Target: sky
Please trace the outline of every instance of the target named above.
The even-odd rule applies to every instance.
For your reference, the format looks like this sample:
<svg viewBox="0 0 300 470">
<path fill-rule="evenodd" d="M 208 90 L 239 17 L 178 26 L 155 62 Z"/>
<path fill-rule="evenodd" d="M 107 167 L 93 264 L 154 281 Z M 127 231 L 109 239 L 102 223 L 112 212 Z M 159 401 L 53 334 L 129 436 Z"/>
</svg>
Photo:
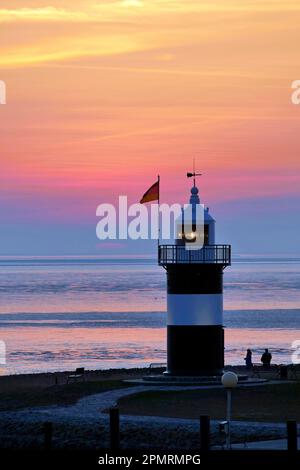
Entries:
<svg viewBox="0 0 300 470">
<path fill-rule="evenodd" d="M 211 1 L 189 0 L 11 0 L 7 2 L 0 0 L 0 80 L 6 81 L 7 105 L 0 105 L 0 255 L 87 254 L 153 252 L 156 243 L 97 240 L 95 232 L 97 222 L 96 207 L 101 203 L 116 203 L 119 195 L 128 195 L 130 202 L 137 202 L 160 173 L 162 202 L 186 202 L 191 184 L 185 175 L 196 158 L 196 169 L 204 175 L 198 180 L 201 201 L 208 205 L 217 220 L 217 242 L 232 243 L 234 252 L 299 252 L 300 154 L 300 106 L 291 104 L 292 82 L 299 79 L 300 5 L 298 1 L 280 0 L 223 0 Z"/>
</svg>

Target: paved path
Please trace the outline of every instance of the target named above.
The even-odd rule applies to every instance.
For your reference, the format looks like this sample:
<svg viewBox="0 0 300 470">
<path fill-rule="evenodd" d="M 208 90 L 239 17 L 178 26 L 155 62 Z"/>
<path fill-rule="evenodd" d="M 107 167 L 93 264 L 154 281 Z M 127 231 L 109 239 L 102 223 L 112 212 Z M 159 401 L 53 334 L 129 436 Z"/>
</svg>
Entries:
<svg viewBox="0 0 300 470">
<path fill-rule="evenodd" d="M 30 408 L 9 412 L 0 412 L 0 416 L 10 416 L 26 418 L 30 420 L 40 419 L 43 417 L 44 420 L 50 419 L 57 422 L 67 420 L 76 421 L 80 420 L 85 421 L 101 420 L 108 421 L 108 414 L 103 412 L 107 409 L 116 405 L 118 400 L 122 397 L 136 393 L 147 392 L 151 390 L 162 391 L 194 390 L 201 388 L 198 386 L 142 386 L 140 385 L 103 392 L 85 397 L 81 399 L 74 405 L 62 406 L 53 406 L 37 408 Z M 148 422 L 177 423 L 199 424 L 193 419 L 166 418 L 123 415 L 121 418 L 123 422 L 130 421 L 142 422 L 146 420 Z"/>
<path fill-rule="evenodd" d="M 79 400 L 76 404 L 64 406 L 53 406 L 37 408 L 30 408 L 9 412 L 0 412 L 0 417 L 7 415 L 26 418 L 30 420 L 40 419 L 56 421 L 74 420 L 91 421 L 100 419 L 106 421 L 108 420 L 108 414 L 103 412 L 109 408 L 115 406 L 120 398 L 137 393 L 152 391 L 170 391 L 203 389 L 203 386 L 144 386 L 140 386 L 124 388 L 103 392 L 85 397 Z M 144 421 L 165 424 L 169 423 L 186 425 L 191 424 L 198 427 L 198 419 L 190 419 L 149 416 L 122 415 L 121 418 L 123 422 L 127 421 L 144 422 Z M 273 428 L 285 430 L 286 427 L 284 423 L 273 423 L 251 422 L 232 421 L 232 426 L 240 428 L 259 427 L 260 429 L 265 428 Z M 217 425 L 218 421 L 211 420 L 212 427 Z"/>
<path fill-rule="evenodd" d="M 11 412 L 0 412 L 0 420 L 10 424 L 19 423 L 41 423 L 47 421 L 62 425 L 87 426 L 91 428 L 96 428 L 101 425 L 108 430 L 109 416 L 104 411 L 115 405 L 120 398 L 128 395 L 152 390 L 163 391 L 193 390 L 203 388 L 198 386 L 148 386 L 139 385 L 104 392 L 82 398 L 76 404 L 67 406 L 54 406 L 19 410 Z M 185 433 L 187 445 L 190 443 L 188 433 L 193 434 L 198 440 L 199 432 L 199 419 L 188 419 L 161 417 L 136 416 L 122 415 L 120 419 L 122 429 L 131 438 L 132 430 L 138 433 L 142 432 L 157 438 L 166 432 L 178 434 L 180 442 Z M 250 443 L 247 448 L 260 448 L 254 445 L 272 446 L 276 445 L 286 449 L 286 440 L 282 439 L 286 434 L 286 425 L 282 423 L 272 423 L 250 422 L 233 421 L 231 427 L 233 433 L 240 436 L 244 436 L 245 440 L 251 436 L 259 436 L 266 439 L 270 437 L 278 440 L 265 443 Z M 218 421 L 211 421 L 211 433 L 218 433 Z M 243 443 L 239 448 L 244 448 Z"/>
</svg>

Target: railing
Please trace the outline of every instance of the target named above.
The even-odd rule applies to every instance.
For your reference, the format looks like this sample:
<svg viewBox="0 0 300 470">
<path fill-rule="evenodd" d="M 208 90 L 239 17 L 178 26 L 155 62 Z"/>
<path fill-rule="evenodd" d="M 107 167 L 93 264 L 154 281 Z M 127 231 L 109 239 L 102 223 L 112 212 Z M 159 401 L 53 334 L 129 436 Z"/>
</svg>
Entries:
<svg viewBox="0 0 300 470">
<path fill-rule="evenodd" d="M 224 266 L 227 266 L 231 264 L 231 245 L 205 245 L 200 249 L 194 250 L 188 249 L 184 246 L 180 245 L 160 245 L 158 251 L 158 264 L 164 266 L 171 264 L 220 264 Z"/>
</svg>

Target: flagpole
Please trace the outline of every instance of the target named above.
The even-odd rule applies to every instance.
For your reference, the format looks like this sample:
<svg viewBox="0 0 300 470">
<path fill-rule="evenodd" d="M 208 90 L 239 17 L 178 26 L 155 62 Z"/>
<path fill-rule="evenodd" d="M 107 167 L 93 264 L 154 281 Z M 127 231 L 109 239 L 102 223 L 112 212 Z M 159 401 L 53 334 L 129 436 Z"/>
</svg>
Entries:
<svg viewBox="0 0 300 470">
<path fill-rule="evenodd" d="M 158 220 L 158 236 L 157 243 L 158 251 L 159 251 L 160 233 L 160 215 L 159 211 L 160 207 L 160 175 L 158 175 L 158 216 L 157 214 Z"/>
</svg>

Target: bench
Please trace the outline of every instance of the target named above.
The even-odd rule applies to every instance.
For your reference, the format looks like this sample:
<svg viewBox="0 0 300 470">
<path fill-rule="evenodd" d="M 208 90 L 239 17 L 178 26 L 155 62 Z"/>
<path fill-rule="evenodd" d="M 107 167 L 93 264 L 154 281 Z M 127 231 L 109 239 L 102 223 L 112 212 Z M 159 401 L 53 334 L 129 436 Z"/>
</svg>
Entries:
<svg viewBox="0 0 300 470">
<path fill-rule="evenodd" d="M 68 376 L 67 380 L 67 384 L 72 381 L 77 382 L 78 379 L 83 378 L 84 381 L 84 371 L 85 371 L 84 367 L 79 367 L 81 368 L 76 368 L 75 372 L 72 374 Z"/>
<path fill-rule="evenodd" d="M 166 363 L 151 363 L 149 366 L 150 369 L 159 368 L 166 368 L 167 364 L 166 366 Z"/>
</svg>

